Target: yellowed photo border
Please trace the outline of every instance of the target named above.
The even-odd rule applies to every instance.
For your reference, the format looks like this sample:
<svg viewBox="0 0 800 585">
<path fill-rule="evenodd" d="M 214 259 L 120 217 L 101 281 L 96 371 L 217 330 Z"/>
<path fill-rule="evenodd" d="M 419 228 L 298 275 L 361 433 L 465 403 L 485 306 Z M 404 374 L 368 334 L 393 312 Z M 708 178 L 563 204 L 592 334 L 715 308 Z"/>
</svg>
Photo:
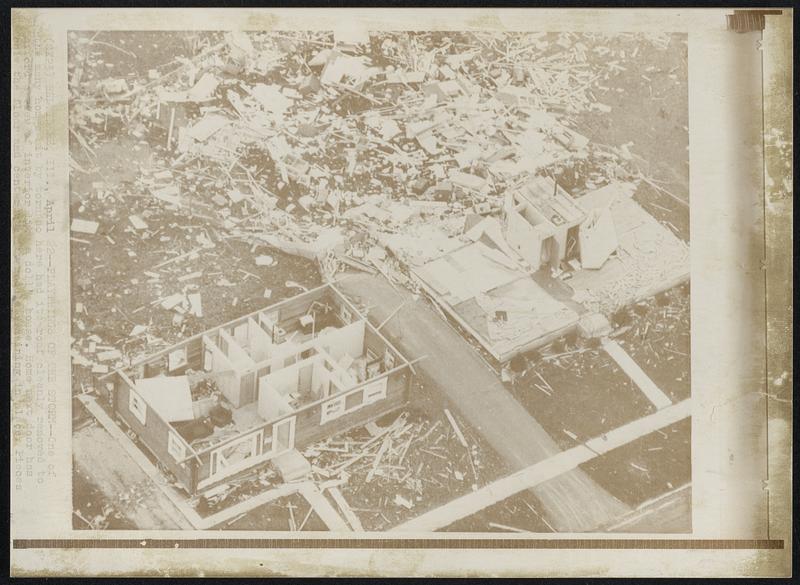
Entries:
<svg viewBox="0 0 800 585">
<path fill-rule="evenodd" d="M 277 576 L 786 576 L 791 574 L 792 318 L 792 197 L 780 188 L 791 181 L 791 168 L 774 161 L 776 150 L 768 140 L 792 140 L 792 9 L 765 16 L 764 31 L 734 32 L 727 27 L 731 10 L 713 9 L 333 9 L 16 9 L 12 11 L 12 204 L 11 571 L 18 576 L 202 575 Z M 689 93 L 692 308 L 692 454 L 693 534 L 686 536 L 583 534 L 559 534 L 554 537 L 417 534 L 388 539 L 380 534 L 346 539 L 317 534 L 295 539 L 282 533 L 114 531 L 73 531 L 71 521 L 71 439 L 67 65 L 67 33 L 74 30 L 295 30 L 336 28 L 344 23 L 370 30 L 510 30 L 634 32 L 687 32 L 689 40 Z"/>
</svg>

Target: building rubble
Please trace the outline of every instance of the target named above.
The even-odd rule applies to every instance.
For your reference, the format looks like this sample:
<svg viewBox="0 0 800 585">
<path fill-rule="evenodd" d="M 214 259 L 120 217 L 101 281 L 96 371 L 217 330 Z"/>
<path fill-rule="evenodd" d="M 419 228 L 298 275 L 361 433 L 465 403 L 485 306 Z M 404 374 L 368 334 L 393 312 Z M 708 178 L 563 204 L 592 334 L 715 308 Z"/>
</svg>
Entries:
<svg viewBox="0 0 800 585">
<path fill-rule="evenodd" d="M 314 260 L 328 280 L 345 268 L 377 271 L 398 285 L 414 286 L 406 267 L 422 264 L 459 246 L 467 216 L 497 216 L 505 193 L 540 174 L 568 183 L 570 175 L 585 174 L 585 189 L 632 177 L 629 149 L 590 144 L 574 121 L 575 114 L 608 109 L 594 98 L 592 87 L 605 83 L 622 69 L 617 52 L 592 38 L 593 52 L 607 54 L 606 67 L 588 66 L 584 37 L 573 34 L 492 35 L 485 33 L 424 34 L 382 33 L 352 41 L 328 33 L 234 33 L 206 37 L 193 57 L 178 59 L 173 65 L 150 71 L 147 79 L 92 76 L 92 39 L 82 35 L 77 42 L 78 63 L 71 73 L 70 135 L 89 161 L 73 162 L 74 174 L 99 161 L 94 150 L 112 135 L 132 137 L 150 156 L 131 179 L 148 210 L 130 215 L 122 231 L 158 237 L 158 229 L 147 221 L 166 210 L 200 219 L 206 227 L 193 230 L 195 247 L 142 274 L 157 294 L 144 312 L 161 306 L 178 325 L 187 313 L 202 315 L 203 291 L 196 283 L 202 271 L 183 272 L 185 260 L 213 254 L 213 247 L 233 240 L 249 244 L 254 254 L 269 246 Z M 109 229 L 99 209 L 104 201 L 128 199 L 96 182 L 80 199 L 73 223 L 74 242 Z M 88 355 L 84 346 L 75 359 L 100 371 L 119 362 Z M 140 315 L 130 315 L 132 333 L 150 335 Z M 665 35 L 644 39 L 659 45 L 670 41 Z M 164 270 L 175 276 L 166 288 Z M 115 246 L 114 234 L 106 234 L 105 241 Z M 237 276 L 251 278 L 244 267 Z"/>
<path fill-rule="evenodd" d="M 601 35 L 460 33 L 263 33 L 227 32 L 193 37 L 188 56 L 149 71 L 146 78 L 101 67 L 91 34 L 72 33 L 70 121 L 73 261 L 80 269 L 73 282 L 73 359 L 79 391 L 89 391 L 96 378 L 202 330 L 201 320 L 212 315 L 234 315 L 333 279 L 346 269 L 369 272 L 434 299 L 447 293 L 476 305 L 475 329 L 505 347 L 498 355 L 511 355 L 521 330 L 541 330 L 541 336 L 579 323 L 579 314 L 552 299 L 552 314 L 542 315 L 514 294 L 537 294 L 531 275 L 540 268 L 508 238 L 509 194 L 543 180 L 573 201 L 596 201 L 603 188 L 618 193 L 592 207 L 580 221 L 584 248 L 594 250 L 592 258 L 563 257 L 544 265 L 544 278 L 572 286 L 573 300 L 591 313 L 610 313 L 651 290 L 653 283 L 680 277 L 688 262 L 688 247 L 664 227 L 669 236 L 622 232 L 613 209 L 622 209 L 642 225 L 631 194 L 644 178 L 630 144 L 615 146 L 590 142 L 580 124 L 583 115 L 610 111 L 594 94 L 624 70 L 625 53 L 643 42 L 666 48 L 670 35 L 621 35 L 607 44 Z M 455 418 L 447 410 L 444 419 L 413 421 L 403 414 L 387 427 L 372 427 L 369 437 L 338 434 L 306 449 L 312 477 L 320 487 L 340 490 L 376 530 L 397 523 L 406 511 L 422 505 L 423 483 L 436 483 L 445 493 L 482 484 L 480 459 L 474 443 L 467 443 Z M 419 276 L 436 261 L 455 257 L 467 247 L 471 258 L 480 257 L 505 295 L 480 286 L 486 273 L 478 271 L 467 295 L 429 285 Z M 211 511 L 273 484 L 277 476 L 270 466 L 207 493 L 200 505 Z M 94 274 L 115 270 L 118 256 L 131 260 L 136 274 L 101 293 L 93 284 Z M 367 488 L 376 481 L 389 503 L 372 501 Z M 465 456 L 452 462 L 447 442 L 461 443 Z M 601 282 L 593 274 L 614 269 L 620 274 Z M 135 307 L 120 302 L 130 294 L 138 299 Z M 604 60 L 602 68 L 587 58 L 590 52 Z M 99 313 L 114 313 L 115 329 Z M 440 464 L 438 476 L 427 463 Z M 357 474 L 359 491 L 349 479 Z"/>
</svg>

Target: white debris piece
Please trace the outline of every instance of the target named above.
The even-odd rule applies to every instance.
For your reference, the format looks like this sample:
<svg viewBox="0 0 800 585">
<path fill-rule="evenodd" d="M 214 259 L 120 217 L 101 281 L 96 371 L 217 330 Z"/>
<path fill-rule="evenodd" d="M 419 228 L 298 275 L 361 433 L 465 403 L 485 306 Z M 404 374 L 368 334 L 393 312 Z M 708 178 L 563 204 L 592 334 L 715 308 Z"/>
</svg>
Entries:
<svg viewBox="0 0 800 585">
<path fill-rule="evenodd" d="M 317 53 L 313 58 L 308 61 L 308 65 L 311 67 L 319 67 L 325 65 L 325 64 L 331 56 L 333 52 L 331 49 L 326 48 Z"/>
<path fill-rule="evenodd" d="M 121 351 L 114 349 L 110 350 L 99 352 L 96 356 L 98 360 L 102 362 L 109 361 L 121 358 L 122 356 Z"/>
<path fill-rule="evenodd" d="M 229 44 L 232 56 L 236 59 L 240 59 L 253 54 L 255 49 L 247 32 L 241 31 L 233 31 L 226 34 L 226 40 Z"/>
<path fill-rule="evenodd" d="M 80 233 L 91 234 L 95 234 L 99 227 L 99 223 L 95 221 L 79 219 L 80 218 L 73 218 L 71 225 L 71 231 Z"/>
<path fill-rule="evenodd" d="M 255 258 L 256 265 L 261 266 L 272 266 L 275 262 L 273 257 L 269 255 L 260 255 Z"/>
<path fill-rule="evenodd" d="M 406 509 L 410 509 L 413 507 L 413 503 L 399 494 L 396 494 L 394 501 L 395 504 L 401 506 L 405 507 Z"/>
<path fill-rule="evenodd" d="M 451 171 L 449 177 L 453 184 L 475 191 L 481 191 L 487 184 L 486 180 L 478 176 L 457 171 Z"/>
<path fill-rule="evenodd" d="M 130 337 L 134 337 L 138 335 L 142 334 L 147 331 L 147 327 L 143 325 L 135 325 L 129 334 Z"/>
<path fill-rule="evenodd" d="M 192 126 L 188 128 L 186 132 L 189 137 L 199 142 L 204 142 L 221 129 L 230 124 L 231 120 L 224 116 L 217 114 L 209 114 Z"/>
<path fill-rule="evenodd" d="M 98 82 L 97 87 L 100 91 L 109 94 L 122 94 L 128 92 L 129 88 L 125 79 L 109 79 Z"/>
<path fill-rule="evenodd" d="M 174 308 L 184 301 L 184 297 L 181 293 L 176 293 L 166 298 L 161 301 L 161 306 L 165 309 L 169 310 Z"/>
<path fill-rule="evenodd" d="M 177 185 L 170 185 L 157 189 L 151 189 L 151 193 L 157 198 L 171 205 L 180 206 L 181 202 L 179 189 Z"/>
<path fill-rule="evenodd" d="M 210 99 L 213 95 L 219 83 L 219 81 L 213 73 L 207 72 L 200 79 L 187 93 L 188 98 L 193 101 L 202 101 Z"/>
<path fill-rule="evenodd" d="M 231 200 L 235 203 L 242 201 L 245 197 L 239 190 L 235 189 L 228 191 L 228 195 Z"/>
<path fill-rule="evenodd" d="M 129 216 L 129 220 L 133 227 L 138 230 L 143 230 L 148 229 L 148 225 L 142 218 L 137 215 Z"/>
<path fill-rule="evenodd" d="M 292 106 L 293 101 L 282 93 L 281 86 L 275 85 L 256 84 L 250 91 L 251 95 L 255 98 L 265 111 L 271 113 L 276 117 L 283 116 L 288 108 Z"/>
<path fill-rule="evenodd" d="M 360 58 L 347 56 L 335 52 L 328 61 L 320 77 L 320 82 L 324 85 L 338 84 L 347 81 L 349 85 L 358 85 L 364 82 L 375 73 L 380 70 L 368 67 Z"/>
<path fill-rule="evenodd" d="M 190 313 L 198 317 L 203 317 L 202 304 L 202 299 L 200 293 L 188 294 L 188 298 L 190 305 Z"/>
</svg>

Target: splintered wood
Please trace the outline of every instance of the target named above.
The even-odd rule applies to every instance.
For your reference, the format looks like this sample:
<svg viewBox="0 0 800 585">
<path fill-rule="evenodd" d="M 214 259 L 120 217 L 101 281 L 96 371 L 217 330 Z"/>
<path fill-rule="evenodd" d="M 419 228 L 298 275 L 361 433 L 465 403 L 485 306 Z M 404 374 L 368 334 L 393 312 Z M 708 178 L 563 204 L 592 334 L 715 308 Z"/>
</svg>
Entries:
<svg viewBox="0 0 800 585">
<path fill-rule="evenodd" d="M 449 410 L 445 409 L 444 411 L 446 416 L 458 438 L 460 443 L 466 448 L 468 448 L 468 445 L 458 425 Z"/>
<path fill-rule="evenodd" d="M 377 454 L 373 462 L 372 467 L 369 472 L 366 478 L 367 483 L 371 482 L 378 467 L 379 466 L 384 455 L 391 444 L 391 436 L 385 437 Z"/>
<path fill-rule="evenodd" d="M 475 443 L 471 444 L 453 413 L 443 409 L 435 420 L 409 416 L 404 412 L 386 427 L 371 424 L 364 428 L 333 437 L 304 449 L 304 454 L 311 462 L 312 475 L 321 491 L 326 491 L 339 507 L 347 521 L 357 530 L 349 513 L 358 513 L 359 520 L 368 531 L 398 523 L 416 511 L 419 506 L 428 506 L 431 493 L 440 493 L 443 502 L 454 494 L 477 489 L 487 473 L 485 455 Z"/>
</svg>

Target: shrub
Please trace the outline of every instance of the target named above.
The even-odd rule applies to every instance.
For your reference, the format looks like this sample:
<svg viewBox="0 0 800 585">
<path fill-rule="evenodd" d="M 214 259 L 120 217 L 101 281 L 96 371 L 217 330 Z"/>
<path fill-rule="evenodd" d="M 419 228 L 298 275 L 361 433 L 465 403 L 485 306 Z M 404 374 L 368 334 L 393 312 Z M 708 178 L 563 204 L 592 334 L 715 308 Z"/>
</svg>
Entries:
<svg viewBox="0 0 800 585">
<path fill-rule="evenodd" d="M 516 373 L 520 373 L 524 372 L 527 368 L 527 362 L 524 356 L 518 355 L 512 358 L 509 363 L 509 367 L 511 371 Z"/>
<path fill-rule="evenodd" d="M 528 363 L 533 364 L 539 361 L 542 357 L 541 351 L 534 349 L 523 354 L 525 357 Z"/>
<path fill-rule="evenodd" d="M 612 317 L 612 324 L 617 327 L 623 327 L 631 323 L 632 319 L 629 312 L 625 309 L 621 309 L 615 313 Z"/>
</svg>

